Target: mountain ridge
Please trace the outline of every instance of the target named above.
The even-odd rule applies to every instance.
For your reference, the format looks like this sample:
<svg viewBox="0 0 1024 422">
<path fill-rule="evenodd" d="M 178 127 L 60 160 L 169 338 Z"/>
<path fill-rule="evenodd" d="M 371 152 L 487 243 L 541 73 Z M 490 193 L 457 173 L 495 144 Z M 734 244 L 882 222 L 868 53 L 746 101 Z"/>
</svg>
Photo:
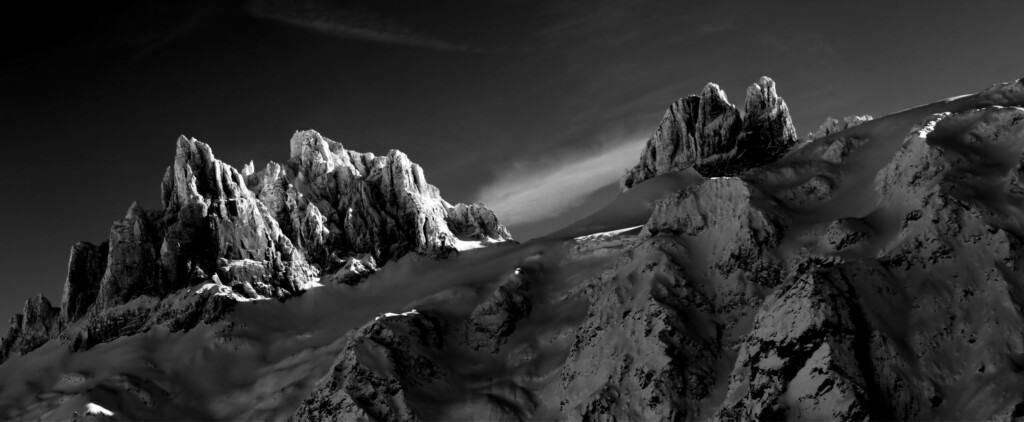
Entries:
<svg viewBox="0 0 1024 422">
<path fill-rule="evenodd" d="M 145 295 L 114 307 L 129 311 L 158 307 L 151 318 L 162 323 L 70 350 L 54 342 L 0 365 L 0 416 L 13 417 L 77 418 L 92 403 L 127 419 L 422 420 L 485 419 L 719 420 L 1016 419 L 1024 408 L 1024 376 L 1017 370 L 1024 350 L 1024 175 L 1024 79 L 880 117 L 824 125 L 823 137 L 799 141 L 763 77 L 752 94 L 770 118 L 747 125 L 716 86 L 705 87 L 708 104 L 676 102 L 666 115 L 631 173 L 645 176 L 606 207 L 549 236 L 520 244 L 505 242 L 438 260 L 428 254 L 408 253 L 353 284 L 329 283 L 283 301 L 251 300 L 224 283 L 204 283 L 208 296 L 181 289 L 160 303 Z M 299 176 L 309 169 L 342 169 L 342 174 L 380 177 L 346 191 L 373 198 L 371 185 L 408 187 L 422 196 L 387 196 L 389 201 L 428 211 L 442 204 L 398 154 L 380 157 L 350 154 L 311 133 L 299 138 L 301 165 L 216 173 L 208 180 L 251 180 L 283 216 L 310 216 L 309 206 L 356 179 Z M 247 215 L 208 198 L 237 197 L 243 186 L 175 184 L 193 204 L 177 211 L 217 207 L 217 218 Z M 470 206 L 451 206 L 449 219 L 466 223 L 448 231 L 484 237 L 497 221 Z M 343 241 L 356 245 L 365 238 L 411 240 L 425 251 L 444 252 L 445 236 L 420 243 L 420 234 L 444 233 L 418 227 L 403 238 L 385 230 Z M 19 323 L 35 333 L 47 333 L 57 308 L 40 296 Z M 213 271 L 233 280 L 253 280 L 261 274 L 252 255 Z M 75 274 L 95 274 L 96 246 L 82 246 Z M 296 238 L 315 245 L 323 232 L 298 230 Z M 275 189 L 281 177 L 294 177 L 293 189 Z M 336 209 L 309 220 L 331 223 Z M 328 233 L 353 233 L 335 222 Z M 262 249 L 277 255 L 285 240 Z M 431 225 L 437 215 L 410 220 Z M 368 257 L 387 257 L 388 252 L 368 251 Z"/>
<path fill-rule="evenodd" d="M 291 157 L 285 166 L 272 162 L 257 173 L 251 163 L 239 170 L 215 158 L 209 145 L 183 135 L 177 139 L 173 164 L 167 168 L 161 186 L 161 209 L 147 210 L 133 202 L 124 218 L 113 223 L 108 240 L 98 245 L 82 241 L 72 246 L 62 298 L 56 309 L 41 294 L 26 302 L 23 312 L 13 317 L 0 352 L 0 363 L 12 354 L 28 352 L 84 317 L 93 325 L 92 318 L 146 295 L 158 301 L 180 290 L 209 283 L 220 286 L 212 294 L 235 300 L 291 297 L 324 282 L 356 283 L 387 261 L 411 252 L 441 256 L 455 252 L 458 240 L 501 242 L 512 238 L 490 210 L 479 204 L 448 204 L 424 178 L 421 168 L 396 149 L 383 156 L 353 152 L 314 131 L 297 131 L 290 142 Z M 118 336 L 114 328 L 62 334 L 70 344 L 95 344 Z M 210 321 L 220 317 L 221 311 L 204 311 L 199 318 L 186 312 L 173 318 Z M 115 326 L 130 333 L 148 327 L 148 322 L 136 327 Z M 215 309 L 231 307 L 224 300 Z M 181 325 L 187 330 L 194 322 Z"/>
</svg>

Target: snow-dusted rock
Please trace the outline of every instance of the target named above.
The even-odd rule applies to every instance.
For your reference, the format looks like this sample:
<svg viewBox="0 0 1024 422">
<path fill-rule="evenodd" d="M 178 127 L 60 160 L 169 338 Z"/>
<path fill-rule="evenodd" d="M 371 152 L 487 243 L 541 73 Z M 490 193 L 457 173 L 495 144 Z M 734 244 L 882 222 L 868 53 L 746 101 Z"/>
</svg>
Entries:
<svg viewBox="0 0 1024 422">
<path fill-rule="evenodd" d="M 517 269 L 502 282 L 492 295 L 475 307 L 469 317 L 464 331 L 466 344 L 476 350 L 484 349 L 495 353 L 504 343 L 510 334 L 515 330 L 517 322 L 529 316 L 533 305 L 531 298 L 531 277 L 525 270 Z"/>
<path fill-rule="evenodd" d="M 762 261 L 762 254 L 777 245 L 780 239 L 781 223 L 775 216 L 753 205 L 751 187 L 740 178 L 714 178 L 676 194 L 669 196 L 657 202 L 640 238 L 663 234 L 683 236 L 693 243 L 693 255 L 703 255 L 717 261 L 716 267 L 721 271 L 729 271 L 740 268 L 748 268 Z"/>
<path fill-rule="evenodd" d="M 277 222 L 282 231 L 295 247 L 305 251 L 305 255 L 308 260 L 323 267 L 330 261 L 330 231 L 326 224 L 326 220 L 317 206 L 309 202 L 292 184 L 286 168 L 275 162 L 269 162 L 264 170 L 260 172 L 251 185 L 257 196 Z"/>
<path fill-rule="evenodd" d="M 209 275 L 222 271 L 220 261 L 253 260 L 261 263 L 264 268 L 260 282 L 269 281 L 269 296 L 282 297 L 304 290 L 313 284 L 319 271 L 305 259 L 305 253 L 295 248 L 269 210 L 246 185 L 245 177 L 232 167 L 216 159 L 208 145 L 195 140 L 182 137 L 178 142 L 174 165 L 168 171 L 163 184 L 166 233 L 160 248 L 160 261 L 166 287 L 163 292 L 175 291 L 190 284 L 189 274 L 196 268 Z"/>
<path fill-rule="evenodd" d="M 861 124 L 865 122 L 873 120 L 873 116 L 869 115 L 853 115 L 846 116 L 841 119 L 837 119 L 833 117 L 827 117 L 825 121 L 814 131 L 808 135 L 808 139 L 816 139 L 821 138 L 843 131 L 847 129 Z"/>
<path fill-rule="evenodd" d="M 762 298 L 763 292 L 780 283 L 781 266 L 769 252 L 778 244 L 781 227 L 774 217 L 752 205 L 750 187 L 737 178 L 712 178 L 704 183 L 660 200 L 640 236 L 641 242 L 630 248 L 628 258 L 622 258 L 615 272 L 608 272 L 581 288 L 581 295 L 590 299 L 590 311 L 576 333 L 576 341 L 561 371 L 563 381 L 558 394 L 568 419 L 657 419 L 680 420 L 706 419 L 712 415 L 708 401 L 720 394 L 730 358 Z"/>
<path fill-rule="evenodd" d="M 411 252 L 433 255 L 444 255 L 454 250 L 456 238 L 482 239 L 486 238 L 507 240 L 511 238 L 506 229 L 498 223 L 492 212 L 478 205 L 452 205 L 442 199 L 436 187 L 427 183 L 421 167 L 413 162 L 402 152 L 393 149 L 383 156 L 353 152 L 314 131 L 299 131 L 292 138 L 292 158 L 289 163 L 297 174 L 292 182 L 322 213 L 328 227 L 335 227 L 331 242 L 352 253 L 369 253 L 380 263 Z"/>
<path fill-rule="evenodd" d="M 441 328 L 435 319 L 413 312 L 379 317 L 347 337 L 347 347 L 342 351 L 330 372 L 320 380 L 312 393 L 306 397 L 290 419 L 295 421 L 318 420 L 354 420 L 411 421 L 420 419 L 412 409 L 408 389 L 428 385 L 445 376 L 443 369 L 432 360 L 424 351 L 437 348 L 441 341 Z"/>
<path fill-rule="evenodd" d="M 56 339 L 73 351 L 88 349 L 99 344 L 145 332 L 153 327 L 160 326 L 175 332 L 189 330 L 200 324 L 213 324 L 218 322 L 231 312 L 237 303 L 247 301 L 253 297 L 267 298 L 259 295 L 248 296 L 236 293 L 231 287 L 218 283 L 216 274 L 211 278 L 194 274 L 193 286 L 158 297 L 147 295 L 136 297 L 124 303 L 106 307 L 93 307 L 88 314 L 77 321 L 50 333 L 50 338 Z"/>
<path fill-rule="evenodd" d="M 844 218 L 830 223 L 821 239 L 828 249 L 835 252 L 841 252 L 853 248 L 861 248 L 866 247 L 867 240 L 876 234 L 875 230 L 862 220 L 853 218 Z"/>
<path fill-rule="evenodd" d="M 361 255 L 351 256 L 346 258 L 340 262 L 340 268 L 332 272 L 325 274 L 321 279 L 321 284 L 342 284 L 353 285 L 357 284 L 370 275 L 380 269 L 372 255 L 366 254 Z"/>
<path fill-rule="evenodd" d="M 451 231 L 457 238 L 467 240 L 486 240 L 493 239 L 508 240 L 512 238 L 507 229 L 500 224 L 495 214 L 482 204 L 464 204 L 460 203 L 449 207 L 446 216 L 446 220 Z"/>
<path fill-rule="evenodd" d="M 869 416 L 870 403 L 866 390 L 866 383 L 855 354 L 858 331 L 855 321 L 859 314 L 848 282 L 835 269 L 819 268 L 813 263 L 806 263 L 795 272 L 795 276 L 766 300 L 754 321 L 747 339 L 743 343 L 730 380 L 729 392 L 717 415 L 721 420 L 863 420 Z"/>
</svg>

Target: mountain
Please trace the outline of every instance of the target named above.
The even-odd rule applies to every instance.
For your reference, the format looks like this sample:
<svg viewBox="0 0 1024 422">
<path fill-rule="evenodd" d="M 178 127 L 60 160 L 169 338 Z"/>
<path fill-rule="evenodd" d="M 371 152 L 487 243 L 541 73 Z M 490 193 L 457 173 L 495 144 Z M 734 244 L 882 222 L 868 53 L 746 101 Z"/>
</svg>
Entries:
<svg viewBox="0 0 1024 422">
<path fill-rule="evenodd" d="M 843 131 L 852 127 L 873 119 L 873 117 L 869 115 L 855 115 L 843 117 L 841 120 L 829 116 L 815 131 L 809 134 L 808 139 L 814 139 L 821 138 L 835 133 Z"/>
<path fill-rule="evenodd" d="M 284 165 L 272 162 L 257 173 L 251 163 L 240 171 L 216 159 L 208 145 L 183 136 L 178 139 L 173 164 L 167 169 L 162 185 L 162 209 L 148 211 L 135 203 L 111 228 L 109 239 L 98 245 L 82 242 L 72 246 L 63 296 L 57 309 L 42 295 L 27 300 L 23 313 L 15 316 L 0 348 L 0 361 L 32 350 L 53 338 L 78 350 L 164 324 L 177 332 L 222 318 L 237 302 L 294 296 L 323 283 L 358 283 L 384 263 L 410 253 L 442 257 L 470 244 L 486 244 L 511 240 L 511 235 L 483 205 L 450 204 L 442 199 L 437 189 L 426 182 L 421 168 L 395 149 L 384 156 L 351 151 L 314 131 L 296 132 L 290 141 L 291 158 Z"/>
<path fill-rule="evenodd" d="M 75 245 L 64 300 L 55 308 L 43 297 L 31 298 L 4 343 L 11 356 L 0 368 L 0 415 L 7 419 L 370 420 L 920 420 L 1009 420 L 1024 417 L 1024 163 L 1024 79 L 881 117 L 826 124 L 814 138 L 800 141 L 772 81 L 763 77 L 748 90 L 743 112 L 730 104 L 716 84 L 672 104 L 612 203 L 547 236 L 517 244 L 483 206 L 448 205 L 423 181 L 422 172 L 397 151 L 381 157 L 352 153 L 310 131 L 295 135 L 288 165 L 238 171 L 214 159 L 206 145 L 183 138 L 164 184 L 164 209 L 152 213 L 135 206 L 112 229 L 107 245 Z M 486 246 L 453 254 L 457 246 Z"/>
<path fill-rule="evenodd" d="M 797 137 L 786 103 L 777 93 L 774 80 L 763 76 L 747 89 L 743 111 L 728 102 L 725 92 L 716 84 L 708 83 L 699 95 L 692 95 L 678 100 L 670 105 L 657 129 L 647 143 L 638 164 L 628 171 L 621 182 L 622 189 L 626 189 L 660 174 L 694 168 L 705 176 L 729 176 L 776 160 L 796 143 Z"/>
</svg>

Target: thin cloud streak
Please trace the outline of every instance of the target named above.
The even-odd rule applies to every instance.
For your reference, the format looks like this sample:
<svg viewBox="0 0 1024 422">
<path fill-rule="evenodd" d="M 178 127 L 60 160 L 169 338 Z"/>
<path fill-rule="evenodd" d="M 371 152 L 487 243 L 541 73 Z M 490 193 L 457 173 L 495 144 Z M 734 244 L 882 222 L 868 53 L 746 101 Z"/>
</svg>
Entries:
<svg viewBox="0 0 1024 422">
<path fill-rule="evenodd" d="M 447 41 L 399 24 L 380 16 L 364 11 L 342 8 L 328 2 L 316 0 L 308 0 L 296 2 L 285 2 L 270 0 L 257 0 L 248 4 L 246 10 L 251 16 L 311 30 L 337 37 L 389 44 L 446 51 L 476 52 L 472 47 Z"/>
<path fill-rule="evenodd" d="M 581 203 L 588 195 L 621 177 L 627 169 L 636 163 L 648 135 L 640 132 L 618 138 L 617 142 L 604 144 L 601 148 L 564 154 L 555 160 L 538 160 L 514 165 L 499 176 L 495 181 L 481 189 L 476 200 L 485 204 L 495 212 L 503 223 L 510 225 L 526 224 L 559 216 L 565 211 Z"/>
</svg>

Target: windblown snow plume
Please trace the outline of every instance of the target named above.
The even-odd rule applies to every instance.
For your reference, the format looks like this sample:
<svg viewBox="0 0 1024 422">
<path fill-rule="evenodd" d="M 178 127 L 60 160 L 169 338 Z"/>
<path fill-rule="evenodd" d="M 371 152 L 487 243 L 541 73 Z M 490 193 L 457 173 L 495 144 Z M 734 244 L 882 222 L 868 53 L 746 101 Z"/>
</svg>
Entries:
<svg viewBox="0 0 1024 422">
<path fill-rule="evenodd" d="M 588 195 L 619 178 L 624 168 L 632 164 L 641 148 L 642 140 L 641 136 L 629 136 L 617 143 L 592 151 L 577 151 L 555 160 L 546 158 L 537 162 L 521 163 L 501 174 L 497 180 L 482 189 L 477 196 L 479 201 L 488 204 L 506 225 L 533 222 L 560 215 L 579 203 Z"/>
</svg>

